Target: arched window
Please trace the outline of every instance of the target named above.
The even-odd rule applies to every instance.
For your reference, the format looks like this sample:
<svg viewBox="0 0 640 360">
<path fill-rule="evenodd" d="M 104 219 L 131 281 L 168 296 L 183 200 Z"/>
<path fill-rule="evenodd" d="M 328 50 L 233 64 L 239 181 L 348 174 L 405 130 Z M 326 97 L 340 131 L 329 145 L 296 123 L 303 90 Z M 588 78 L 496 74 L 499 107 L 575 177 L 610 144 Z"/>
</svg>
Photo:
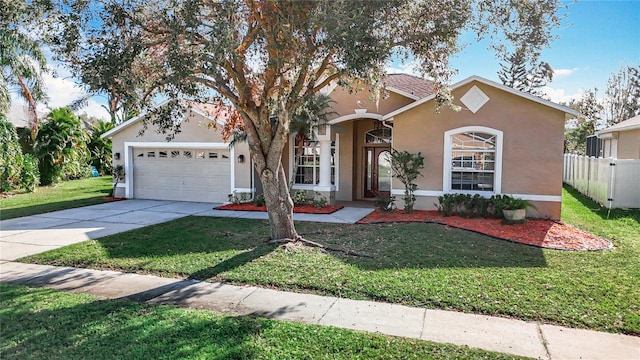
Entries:
<svg viewBox="0 0 640 360">
<path fill-rule="evenodd" d="M 370 144 L 390 144 L 392 137 L 392 132 L 390 128 L 384 127 L 376 128 L 367 132 L 365 136 L 365 143 Z"/>
<path fill-rule="evenodd" d="M 445 132 L 444 164 L 443 185 L 445 191 L 480 193 L 500 193 L 501 189 L 502 145 L 503 132 L 488 127 L 471 126 L 455 129 Z"/>
</svg>

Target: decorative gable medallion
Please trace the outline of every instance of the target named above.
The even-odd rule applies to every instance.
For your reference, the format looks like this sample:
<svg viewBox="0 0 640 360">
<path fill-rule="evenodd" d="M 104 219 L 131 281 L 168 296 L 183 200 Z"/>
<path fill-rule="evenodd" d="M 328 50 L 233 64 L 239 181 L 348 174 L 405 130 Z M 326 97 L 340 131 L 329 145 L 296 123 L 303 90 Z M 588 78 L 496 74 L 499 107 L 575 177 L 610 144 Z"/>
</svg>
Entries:
<svg viewBox="0 0 640 360">
<path fill-rule="evenodd" d="M 471 89 L 466 92 L 460 99 L 460 100 L 471 112 L 475 113 L 485 104 L 489 101 L 489 97 L 476 86 L 474 85 Z"/>
</svg>

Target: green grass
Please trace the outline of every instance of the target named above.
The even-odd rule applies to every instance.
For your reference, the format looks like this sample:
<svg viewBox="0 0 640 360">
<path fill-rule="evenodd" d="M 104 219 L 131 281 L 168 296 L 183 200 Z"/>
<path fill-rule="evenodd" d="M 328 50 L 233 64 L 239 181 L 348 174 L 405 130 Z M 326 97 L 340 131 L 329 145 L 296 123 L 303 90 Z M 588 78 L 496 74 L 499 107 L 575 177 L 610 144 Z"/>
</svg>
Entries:
<svg viewBox="0 0 640 360">
<path fill-rule="evenodd" d="M 89 295 L 58 292 L 53 290 L 0 284 L 0 311 L 1 323 L 0 353 L 3 359 L 233 359 L 503 359 L 515 357 L 461 347 L 364 333 L 335 328 L 263 319 L 247 316 L 234 317 L 221 315 L 208 311 L 185 310 L 170 306 L 156 306 L 130 302 L 125 300 L 101 300 Z"/>
<path fill-rule="evenodd" d="M 373 258 L 349 256 L 300 247 L 285 248 L 265 245 L 269 231 L 267 221 L 200 217 L 189 217 L 51 251 L 23 260 L 47 264 L 109 269 L 166 276 L 259 285 L 286 290 L 389 302 L 429 308 L 438 308 L 540 321 L 568 326 L 640 335 L 640 227 L 638 211 L 618 212 L 608 220 L 601 216 L 602 210 L 591 211 L 596 206 L 569 190 L 564 193 L 564 215 L 568 221 L 613 240 L 615 249 L 595 252 L 574 252 L 549 250 L 497 240 L 471 232 L 426 223 L 353 225 L 298 223 L 297 228 L 304 238 L 368 254 Z"/>
<path fill-rule="evenodd" d="M 111 177 L 103 176 L 104 177 L 91 178 L 69 181 L 54 186 L 38 187 L 34 193 L 23 193 L 14 195 L 0 199 L 0 219 L 7 219 L 44 213 L 60 210 L 96 204 L 103 203 L 103 197 L 110 195 L 112 187 Z"/>
</svg>

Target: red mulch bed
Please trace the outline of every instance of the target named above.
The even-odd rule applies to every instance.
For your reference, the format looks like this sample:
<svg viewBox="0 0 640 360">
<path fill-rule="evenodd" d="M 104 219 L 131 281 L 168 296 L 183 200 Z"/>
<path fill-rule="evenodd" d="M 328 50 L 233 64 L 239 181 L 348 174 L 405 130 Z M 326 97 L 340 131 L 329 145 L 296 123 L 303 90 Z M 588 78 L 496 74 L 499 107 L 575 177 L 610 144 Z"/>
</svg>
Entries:
<svg viewBox="0 0 640 360">
<path fill-rule="evenodd" d="M 596 236 L 567 224 L 550 220 L 528 219 L 524 224 L 507 225 L 502 223 L 502 219 L 484 218 L 477 218 L 469 219 L 456 216 L 444 217 L 436 211 L 421 211 L 417 210 L 410 214 L 400 210 L 385 212 L 377 209 L 357 223 L 362 224 L 388 222 L 432 222 L 472 231 L 509 241 L 551 249 L 568 250 L 600 250 L 612 248 L 612 243 L 605 239 Z"/>
<path fill-rule="evenodd" d="M 311 205 L 295 205 L 293 210 L 295 214 L 296 213 L 325 214 L 330 214 L 339 210 L 344 206 L 328 205 L 321 208 L 316 208 Z M 249 211 L 266 211 L 266 206 L 256 206 L 250 203 L 245 204 L 229 204 L 220 206 L 215 209 L 219 210 Z"/>
</svg>

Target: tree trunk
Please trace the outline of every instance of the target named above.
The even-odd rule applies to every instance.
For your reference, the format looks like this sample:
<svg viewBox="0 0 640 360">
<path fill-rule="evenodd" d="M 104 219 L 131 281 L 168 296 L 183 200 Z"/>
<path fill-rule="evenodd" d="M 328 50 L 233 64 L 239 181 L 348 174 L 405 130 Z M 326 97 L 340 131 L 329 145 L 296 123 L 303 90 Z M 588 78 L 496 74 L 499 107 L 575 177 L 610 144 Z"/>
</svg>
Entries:
<svg viewBox="0 0 640 360">
<path fill-rule="evenodd" d="M 263 187 L 265 202 L 267 207 L 271 231 L 271 240 L 282 239 L 290 239 L 294 241 L 299 237 L 295 229 L 293 221 L 293 202 L 290 196 L 286 176 L 281 162 L 278 162 L 275 166 L 267 167 L 263 170 L 259 172 Z M 275 167 L 277 169 L 271 170 Z"/>
</svg>

